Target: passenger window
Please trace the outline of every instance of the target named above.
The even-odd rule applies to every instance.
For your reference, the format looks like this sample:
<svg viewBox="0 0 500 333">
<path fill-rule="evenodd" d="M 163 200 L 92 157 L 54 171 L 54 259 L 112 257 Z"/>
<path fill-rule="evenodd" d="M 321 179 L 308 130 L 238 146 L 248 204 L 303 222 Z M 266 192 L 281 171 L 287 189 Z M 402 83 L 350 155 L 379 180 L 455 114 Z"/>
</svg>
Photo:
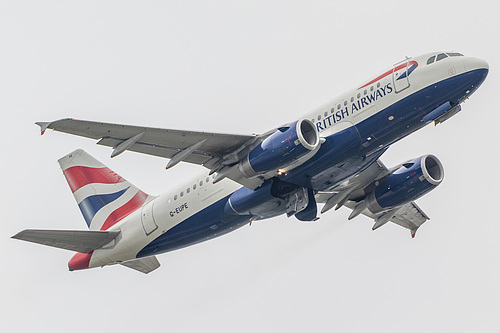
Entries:
<svg viewBox="0 0 500 333">
<path fill-rule="evenodd" d="M 174 200 L 177 200 L 177 195 L 174 195 Z"/>
<path fill-rule="evenodd" d="M 432 64 L 435 60 L 436 56 L 433 56 L 429 58 L 427 62 L 427 66 L 428 65 Z"/>
<path fill-rule="evenodd" d="M 190 188 L 187 188 L 186 191 L 186 193 L 190 193 Z"/>
<path fill-rule="evenodd" d="M 200 181 L 199 185 L 200 187 L 203 186 L 203 181 Z"/>
<path fill-rule="evenodd" d="M 438 55 L 436 61 L 439 61 L 443 59 L 448 57 L 446 54 L 442 53 Z"/>
<path fill-rule="evenodd" d="M 325 112 L 324 115 L 324 117 L 327 117 L 328 116 L 328 112 Z"/>
<path fill-rule="evenodd" d="M 195 190 L 197 186 L 196 185 L 195 183 L 193 186 L 193 190 Z"/>
<path fill-rule="evenodd" d="M 331 111 L 332 115 L 335 111 L 335 108 L 332 108 Z"/>
<path fill-rule="evenodd" d="M 180 193 L 181 198 L 184 194 L 184 192 L 182 190 Z"/>
<path fill-rule="evenodd" d="M 318 115 L 317 119 L 319 120 L 317 121 L 321 120 L 321 115 Z"/>
<path fill-rule="evenodd" d="M 206 183 L 210 182 L 209 181 L 209 177 L 206 178 Z"/>
</svg>

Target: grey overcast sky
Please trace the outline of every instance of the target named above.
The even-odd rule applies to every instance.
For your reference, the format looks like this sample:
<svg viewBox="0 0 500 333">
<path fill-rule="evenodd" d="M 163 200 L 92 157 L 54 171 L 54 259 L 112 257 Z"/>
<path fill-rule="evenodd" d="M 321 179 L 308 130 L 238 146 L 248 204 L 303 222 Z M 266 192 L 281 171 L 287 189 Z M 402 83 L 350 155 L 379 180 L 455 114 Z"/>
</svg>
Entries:
<svg viewBox="0 0 500 333">
<path fill-rule="evenodd" d="M 0 1 L 0 27 L 1 203 L 1 237 L 2 269 L 0 325 L 1 332 L 111 332 L 115 331 L 228 332 L 498 332 L 500 328 L 500 257 L 497 189 L 499 157 L 495 139 L 499 121 L 498 100 L 500 27 L 497 4 L 488 1 L 167 1 L 5 1 Z M 488 60 L 491 72 L 483 87 L 464 104 L 462 112 L 444 124 L 423 129 L 393 146 L 381 159 L 389 166 L 429 152 L 439 157 L 446 171 L 444 184 L 417 202 L 431 218 L 412 240 L 407 230 L 391 224 L 372 232 L 372 222 L 363 216 L 347 222 L 348 210 L 331 211 L 315 223 L 300 223 L 294 218 L 281 217 L 259 222 L 212 241 L 160 256 L 161 268 L 147 276 L 120 266 L 74 272 L 66 270 L 70 252 L 13 240 L 8 237 L 26 228 L 85 229 L 85 224 L 56 161 L 59 157 L 81 147 L 148 193 L 160 194 L 202 168 L 183 163 L 166 172 L 164 159 L 127 152 L 111 161 L 109 149 L 95 145 L 94 141 L 49 131 L 41 138 L 35 122 L 67 117 L 168 128 L 237 133 L 259 133 L 298 118 L 315 107 L 366 80 L 406 57 L 439 50 L 453 50 Z"/>
</svg>

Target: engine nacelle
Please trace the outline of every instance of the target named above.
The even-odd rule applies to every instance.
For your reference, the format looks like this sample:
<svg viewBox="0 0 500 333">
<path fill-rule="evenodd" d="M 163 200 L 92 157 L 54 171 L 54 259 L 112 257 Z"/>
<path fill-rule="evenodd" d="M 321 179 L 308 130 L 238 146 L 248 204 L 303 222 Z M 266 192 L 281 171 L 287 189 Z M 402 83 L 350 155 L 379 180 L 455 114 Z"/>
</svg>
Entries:
<svg viewBox="0 0 500 333">
<path fill-rule="evenodd" d="M 272 181 L 268 180 L 268 183 L 263 185 L 255 190 L 253 190 L 243 187 L 232 194 L 229 198 L 224 208 L 224 212 L 229 215 L 244 215 L 257 216 L 260 218 L 267 218 L 280 215 L 286 212 L 286 202 L 284 199 L 274 196 L 272 192 Z"/>
<path fill-rule="evenodd" d="M 367 198 L 368 207 L 373 213 L 377 213 L 388 210 L 395 207 L 401 206 L 417 199 L 437 187 L 442 181 L 444 177 L 444 170 L 439 160 L 434 155 L 425 155 L 407 163 L 404 163 L 402 167 L 383 180 Z"/>
<path fill-rule="evenodd" d="M 240 162 L 240 168 L 249 178 L 270 171 L 286 167 L 295 161 L 309 154 L 313 155 L 312 153 L 319 145 L 319 135 L 313 123 L 307 119 L 302 119 L 293 123 L 286 127 L 281 128 L 261 142 L 259 145 L 252 149 L 245 159 Z"/>
<path fill-rule="evenodd" d="M 303 188 L 291 183 L 284 182 L 275 178 L 266 181 L 263 185 L 254 190 L 244 187 L 231 194 L 226 203 L 224 209 L 225 214 L 230 215 L 247 215 L 261 219 L 277 216 L 285 213 L 289 216 L 295 215 L 300 221 L 310 221 L 316 219 L 316 203 L 312 189 Z"/>
</svg>

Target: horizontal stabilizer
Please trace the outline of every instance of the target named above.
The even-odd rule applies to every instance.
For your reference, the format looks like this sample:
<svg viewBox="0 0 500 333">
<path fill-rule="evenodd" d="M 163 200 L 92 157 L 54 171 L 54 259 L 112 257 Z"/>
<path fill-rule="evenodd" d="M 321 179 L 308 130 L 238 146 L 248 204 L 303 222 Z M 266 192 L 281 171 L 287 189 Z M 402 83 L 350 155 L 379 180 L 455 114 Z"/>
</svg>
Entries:
<svg viewBox="0 0 500 333">
<path fill-rule="evenodd" d="M 15 234 L 12 238 L 31 242 L 54 247 L 78 252 L 83 253 L 87 253 L 100 248 L 114 240 L 119 235 L 120 231 L 101 231 L 79 230 L 38 230 L 28 229 Z"/>
<path fill-rule="evenodd" d="M 153 271 L 158 268 L 160 264 L 156 256 L 153 256 L 149 257 L 138 259 L 128 261 L 121 263 L 122 265 L 140 272 L 147 274 Z"/>
</svg>

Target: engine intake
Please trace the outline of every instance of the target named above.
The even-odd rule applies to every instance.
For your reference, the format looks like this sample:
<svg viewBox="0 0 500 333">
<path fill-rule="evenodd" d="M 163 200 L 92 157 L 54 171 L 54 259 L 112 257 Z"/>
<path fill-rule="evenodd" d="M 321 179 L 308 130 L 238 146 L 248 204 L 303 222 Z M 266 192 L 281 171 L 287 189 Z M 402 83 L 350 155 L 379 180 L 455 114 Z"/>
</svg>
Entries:
<svg viewBox="0 0 500 333">
<path fill-rule="evenodd" d="M 367 197 L 368 207 L 372 213 L 378 213 L 396 207 L 401 206 L 417 199 L 437 187 L 442 181 L 444 177 L 444 170 L 440 161 L 434 155 L 425 155 L 405 164 L 380 183 L 371 194 Z"/>
<path fill-rule="evenodd" d="M 240 162 L 240 168 L 249 178 L 270 171 L 286 167 L 295 161 L 313 152 L 319 145 L 319 135 L 313 123 L 307 119 L 301 119 L 285 127 L 280 128 L 254 148 L 250 152 L 244 160 Z"/>
</svg>

